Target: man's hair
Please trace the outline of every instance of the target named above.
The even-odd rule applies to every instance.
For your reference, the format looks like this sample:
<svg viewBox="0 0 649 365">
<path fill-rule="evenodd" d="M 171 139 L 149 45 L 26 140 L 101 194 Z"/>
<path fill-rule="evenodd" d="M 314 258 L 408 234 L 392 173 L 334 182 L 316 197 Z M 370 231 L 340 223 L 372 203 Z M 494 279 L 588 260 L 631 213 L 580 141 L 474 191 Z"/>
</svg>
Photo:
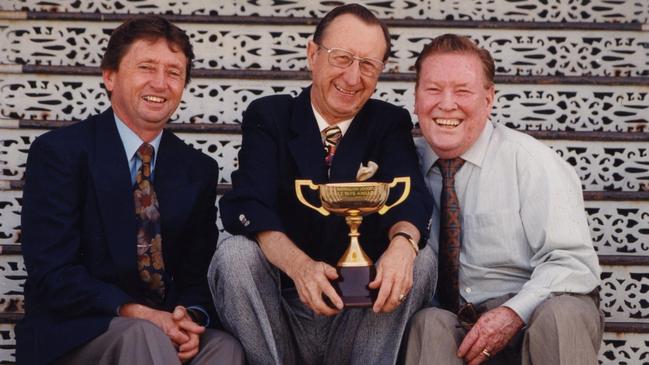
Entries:
<svg viewBox="0 0 649 365">
<path fill-rule="evenodd" d="M 383 58 L 384 63 L 388 59 L 391 49 L 391 43 L 389 31 L 385 23 L 379 19 L 369 10 L 363 6 L 358 4 L 353 3 L 351 4 L 343 5 L 335 8 L 325 15 L 318 24 L 313 35 L 313 42 L 320 45 L 327 29 L 332 21 L 339 16 L 346 14 L 351 14 L 365 23 L 369 25 L 377 25 L 381 27 L 386 45 L 386 49 Z"/>
<path fill-rule="evenodd" d="M 129 49 L 132 44 L 139 40 L 146 39 L 144 40 L 156 41 L 160 39 L 165 39 L 170 47 L 178 49 L 183 52 L 187 59 L 185 86 L 190 80 L 190 74 L 194 57 L 193 49 L 189 38 L 184 31 L 161 16 L 153 15 L 136 16 L 126 21 L 115 29 L 112 33 L 102 60 L 101 65 L 101 70 L 117 70 L 122 59 Z"/>
<path fill-rule="evenodd" d="M 495 68 L 494 60 L 488 51 L 478 46 L 469 38 L 465 36 L 460 36 L 453 34 L 443 34 L 435 38 L 423 48 L 417 59 L 415 64 L 416 74 L 416 85 L 418 85 L 422 64 L 427 57 L 437 54 L 452 53 L 463 53 L 475 55 L 481 61 L 484 78 L 487 83 L 486 87 L 494 84 Z"/>
</svg>

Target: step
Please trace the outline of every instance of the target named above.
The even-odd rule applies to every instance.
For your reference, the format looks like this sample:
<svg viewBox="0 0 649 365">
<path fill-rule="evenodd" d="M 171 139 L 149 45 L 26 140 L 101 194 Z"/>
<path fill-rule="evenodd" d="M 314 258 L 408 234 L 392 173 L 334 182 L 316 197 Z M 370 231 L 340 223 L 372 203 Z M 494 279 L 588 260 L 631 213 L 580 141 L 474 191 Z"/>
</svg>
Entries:
<svg viewBox="0 0 649 365">
<path fill-rule="evenodd" d="M 587 191 L 649 191 L 649 166 L 647 162 L 647 140 L 640 139 L 639 141 L 594 141 L 548 140 L 543 141 L 556 151 L 560 156 L 575 168 L 582 181 L 582 188 Z M 238 167 L 237 154 L 241 144 L 241 136 L 237 134 L 224 134 L 186 133 L 177 133 L 183 140 L 217 160 L 220 167 L 219 183 L 230 183 L 230 174 Z M 30 144 L 34 139 L 46 131 L 38 129 L 21 129 L 9 128 L 0 130 L 0 179 L 20 180 L 22 178 Z"/>
<path fill-rule="evenodd" d="M 628 77 L 649 76 L 649 32 L 641 30 L 612 29 L 604 30 L 564 29 L 560 27 L 553 29 L 525 29 L 523 34 L 504 28 L 455 28 L 451 27 L 431 28 L 429 24 L 419 26 L 391 26 L 392 54 L 386 65 L 386 73 L 412 72 L 417 54 L 432 37 L 446 33 L 457 33 L 469 36 L 482 46 L 490 51 L 496 63 L 496 73 L 514 76 L 593 76 Z M 306 71 L 307 65 L 305 47 L 314 30 L 314 25 L 206 23 L 179 23 L 191 38 L 196 56 L 194 66 L 201 69 Z M 0 20 L 0 64 L 31 64 L 61 66 L 98 66 L 110 33 L 121 21 L 101 22 L 89 20 Z"/>
<path fill-rule="evenodd" d="M 649 5 L 642 1 L 628 2 L 624 1 L 594 0 L 577 4 L 570 0 L 532 1 L 505 1 L 501 0 L 485 2 L 476 5 L 470 2 L 450 1 L 420 1 L 396 0 L 380 2 L 368 0 L 357 1 L 366 6 L 380 18 L 395 19 L 410 18 L 416 20 L 429 19 L 465 21 L 530 22 L 605 24 L 623 24 L 638 25 L 649 22 Z M 79 13 L 104 19 L 112 14 L 122 16 L 133 13 L 150 12 L 165 14 L 175 14 L 173 18 L 209 16 L 209 18 L 229 16 L 239 18 L 264 18 L 264 22 L 281 21 L 303 18 L 315 22 L 314 17 L 321 17 L 342 2 L 332 1 L 279 1 L 271 2 L 240 0 L 207 2 L 201 1 L 163 2 L 152 0 L 141 0 L 133 2 L 115 2 L 111 0 L 97 0 L 90 2 L 81 2 L 74 0 L 62 0 L 55 2 L 46 2 L 35 0 L 5 0 L 0 5 L 0 10 L 16 12 L 15 17 L 38 18 L 70 12 L 75 15 Z"/>
<path fill-rule="evenodd" d="M 601 79 L 597 85 L 562 84 L 546 84 L 547 80 L 538 80 L 521 77 L 510 81 L 517 83 L 499 83 L 496 87 L 496 97 L 492 114 L 494 120 L 520 130 L 634 132 L 649 132 L 649 77 L 631 79 L 615 78 L 619 82 L 626 80 L 629 84 L 606 85 Z M 0 118 L 19 120 L 82 120 L 107 108 L 109 104 L 99 74 L 79 75 L 74 72 L 66 73 L 71 67 L 54 70 L 43 70 L 44 73 L 24 73 L 20 70 L 13 70 L 20 73 L 8 73 L 10 68 L 0 66 Z M 296 95 L 309 84 L 309 80 L 282 79 L 282 75 L 265 79 L 227 78 L 241 76 L 242 72 L 227 71 L 217 78 L 195 77 L 186 88 L 181 104 L 171 121 L 198 124 L 239 124 L 244 111 L 252 101 L 260 97 L 282 93 Z M 410 111 L 414 121 L 418 118 L 413 114 L 414 96 L 414 81 L 379 81 L 374 97 L 404 107 Z M 555 82 L 575 82 L 574 78 L 559 78 Z"/>
</svg>

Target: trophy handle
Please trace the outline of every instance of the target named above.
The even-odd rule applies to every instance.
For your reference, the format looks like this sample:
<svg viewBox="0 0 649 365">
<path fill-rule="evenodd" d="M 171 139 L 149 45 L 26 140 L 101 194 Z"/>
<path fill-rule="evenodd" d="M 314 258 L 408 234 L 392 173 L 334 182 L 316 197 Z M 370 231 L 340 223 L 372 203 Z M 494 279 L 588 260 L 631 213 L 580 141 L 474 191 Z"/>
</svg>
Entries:
<svg viewBox="0 0 649 365">
<path fill-rule="evenodd" d="M 302 193 L 302 186 L 308 186 L 312 190 L 317 190 L 319 189 L 318 185 L 314 184 L 311 180 L 305 180 L 307 179 L 302 180 L 298 179 L 299 180 L 295 180 L 295 188 L 297 197 L 300 202 L 305 205 L 315 210 L 324 216 L 327 216 L 331 213 L 321 206 L 322 207 L 317 207 L 308 202 L 304 197 Z"/>
<path fill-rule="evenodd" d="M 393 188 L 399 183 L 404 183 L 404 189 L 402 194 L 400 198 L 396 202 L 391 205 L 385 205 L 377 212 L 381 215 L 385 214 L 387 211 L 403 202 L 408 196 L 410 192 L 410 177 L 406 176 L 407 177 L 398 177 L 393 179 L 392 183 L 389 184 L 389 188 Z"/>
</svg>

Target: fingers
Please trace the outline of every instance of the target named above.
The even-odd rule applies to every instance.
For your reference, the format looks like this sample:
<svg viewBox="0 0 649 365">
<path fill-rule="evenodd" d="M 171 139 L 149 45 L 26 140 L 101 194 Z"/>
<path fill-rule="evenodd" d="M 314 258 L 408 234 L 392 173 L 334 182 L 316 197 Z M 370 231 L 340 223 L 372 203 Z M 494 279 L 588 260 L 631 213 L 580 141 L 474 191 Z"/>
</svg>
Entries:
<svg viewBox="0 0 649 365">
<path fill-rule="evenodd" d="M 301 301 L 310 308 L 317 314 L 329 316 L 339 313 L 343 306 L 342 300 L 335 291 L 328 278 L 336 279 L 339 276 L 334 268 L 322 262 L 315 262 L 315 260 L 307 270 L 303 277 L 295 281 L 296 286 Z M 333 308 L 328 305 L 323 298 L 323 294 L 335 307 Z"/>
<path fill-rule="evenodd" d="M 172 342 L 178 345 L 182 345 L 183 344 L 189 340 L 189 336 L 185 333 L 175 327 L 171 327 L 165 331 L 165 334 L 170 338 Z"/>
<path fill-rule="evenodd" d="M 407 295 L 412 287 L 413 278 L 412 271 L 409 267 L 388 267 L 379 263 L 377 270 L 377 279 L 373 283 L 380 279 L 380 289 L 373 307 L 375 313 L 383 312 L 387 313 L 393 311 L 401 304 L 400 297 Z M 379 270 L 382 276 L 379 279 Z"/>
<path fill-rule="evenodd" d="M 178 347 L 178 352 L 181 353 L 186 353 L 191 351 L 194 349 L 198 349 L 198 346 L 200 342 L 200 338 L 198 334 L 193 333 L 189 335 L 189 340 Z"/>
<path fill-rule="evenodd" d="M 470 330 L 464 338 L 458 349 L 457 356 L 461 358 L 465 358 L 465 356 L 471 348 L 472 348 L 479 337 L 479 330 L 477 325 Z"/>
</svg>

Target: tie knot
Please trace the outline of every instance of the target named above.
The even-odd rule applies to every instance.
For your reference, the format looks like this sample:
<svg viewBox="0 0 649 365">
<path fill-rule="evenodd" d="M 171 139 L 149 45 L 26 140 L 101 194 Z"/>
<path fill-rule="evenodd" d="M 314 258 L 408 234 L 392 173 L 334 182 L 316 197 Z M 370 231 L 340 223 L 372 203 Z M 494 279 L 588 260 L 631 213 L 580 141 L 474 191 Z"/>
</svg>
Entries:
<svg viewBox="0 0 649 365">
<path fill-rule="evenodd" d="M 150 164 L 152 160 L 154 152 L 154 147 L 149 144 L 145 142 L 138 149 L 136 153 L 138 157 L 142 162 L 144 164 Z"/>
<path fill-rule="evenodd" d="M 461 158 L 458 157 L 453 159 L 438 159 L 436 163 L 439 167 L 442 173 L 443 179 L 449 179 L 447 178 L 453 179 L 456 173 L 463 165 L 465 161 Z"/>
<path fill-rule="evenodd" d="M 340 140 L 342 137 L 342 133 L 341 129 L 337 126 L 331 126 L 326 128 L 325 128 L 322 133 L 323 133 L 325 140 L 325 144 L 328 145 L 337 145 Z"/>
</svg>

